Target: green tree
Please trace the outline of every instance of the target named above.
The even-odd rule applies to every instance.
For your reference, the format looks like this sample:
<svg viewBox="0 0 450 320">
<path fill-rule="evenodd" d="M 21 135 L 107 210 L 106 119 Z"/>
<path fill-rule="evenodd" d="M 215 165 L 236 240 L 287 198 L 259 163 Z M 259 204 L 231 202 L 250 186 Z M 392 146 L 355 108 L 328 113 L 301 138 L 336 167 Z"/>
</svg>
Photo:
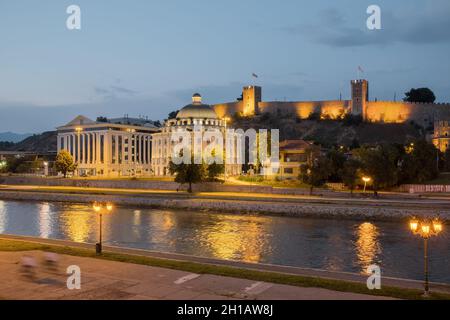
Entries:
<svg viewBox="0 0 450 320">
<path fill-rule="evenodd" d="M 73 158 L 69 152 L 65 150 L 61 150 L 58 154 L 56 158 L 55 164 L 55 168 L 56 168 L 58 172 L 62 172 L 65 178 L 67 177 L 67 173 L 69 172 L 73 172 L 77 169 L 77 165 L 74 161 Z"/>
<path fill-rule="evenodd" d="M 107 117 L 102 116 L 98 116 L 96 119 L 97 122 L 105 123 L 109 121 L 108 120 Z"/>
<path fill-rule="evenodd" d="M 357 149 L 354 152 L 356 159 L 360 160 L 363 174 L 369 176 L 372 180 L 374 195 L 377 196 L 379 188 L 387 188 L 397 184 L 398 182 L 398 164 L 400 159 L 400 155 L 398 149 L 392 145 L 380 145 L 375 148 L 371 148 L 369 147 Z"/>
<path fill-rule="evenodd" d="M 179 111 L 180 110 L 176 110 L 171 112 L 168 114 L 168 120 L 173 119 L 175 119 Z"/>
<path fill-rule="evenodd" d="M 359 161 L 355 159 L 348 159 L 344 164 L 341 171 L 342 180 L 345 185 L 350 189 L 352 195 L 357 182 L 361 165 L 360 161 Z"/>
<path fill-rule="evenodd" d="M 191 163 L 187 164 L 183 163 L 179 164 L 175 164 L 174 162 L 170 161 L 169 166 L 169 171 L 171 175 L 175 175 L 175 181 L 181 184 L 188 183 L 188 192 L 192 194 L 192 184 L 199 183 L 205 181 L 207 173 L 206 166 L 203 164 L 195 164 L 192 156 L 191 159 Z"/>
<path fill-rule="evenodd" d="M 208 180 L 211 181 L 216 181 L 218 176 L 219 176 L 225 172 L 225 165 L 223 164 L 218 164 L 215 162 L 213 163 L 208 165 L 207 168 L 207 172 Z"/>
<path fill-rule="evenodd" d="M 327 153 L 327 157 L 329 161 L 330 169 L 330 173 L 329 180 L 332 182 L 338 182 L 342 181 L 341 171 L 343 167 L 346 160 L 345 154 L 339 150 L 333 149 Z"/>
<path fill-rule="evenodd" d="M 410 183 L 421 183 L 436 178 L 439 173 L 438 166 L 439 152 L 434 145 L 423 140 L 419 140 L 410 144 L 404 148 L 405 151 L 401 161 L 400 180 L 401 182 Z"/>
<path fill-rule="evenodd" d="M 435 95 L 431 89 L 427 88 L 418 88 L 416 89 L 412 88 L 411 90 L 405 93 L 405 97 L 403 100 L 407 102 L 415 102 L 430 103 L 434 103 L 436 99 Z"/>
<path fill-rule="evenodd" d="M 310 185 L 310 195 L 312 195 L 314 187 L 318 187 L 323 185 L 327 180 L 330 175 L 331 171 L 331 165 L 329 160 L 325 157 L 322 156 L 312 161 L 312 164 L 305 164 L 301 165 L 299 179 L 303 182 Z"/>
</svg>

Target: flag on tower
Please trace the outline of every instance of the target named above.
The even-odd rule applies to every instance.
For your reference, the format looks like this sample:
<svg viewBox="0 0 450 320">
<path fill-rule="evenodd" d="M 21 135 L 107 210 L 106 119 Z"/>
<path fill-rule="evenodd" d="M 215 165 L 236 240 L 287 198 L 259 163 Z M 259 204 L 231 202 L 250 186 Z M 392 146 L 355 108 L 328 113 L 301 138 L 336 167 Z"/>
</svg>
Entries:
<svg viewBox="0 0 450 320">
<path fill-rule="evenodd" d="M 254 73 L 252 73 L 252 75 L 254 78 L 258 78 L 258 75 Z"/>
<path fill-rule="evenodd" d="M 358 71 L 362 72 L 363 74 L 364 72 L 364 71 L 361 66 L 358 66 Z"/>
</svg>

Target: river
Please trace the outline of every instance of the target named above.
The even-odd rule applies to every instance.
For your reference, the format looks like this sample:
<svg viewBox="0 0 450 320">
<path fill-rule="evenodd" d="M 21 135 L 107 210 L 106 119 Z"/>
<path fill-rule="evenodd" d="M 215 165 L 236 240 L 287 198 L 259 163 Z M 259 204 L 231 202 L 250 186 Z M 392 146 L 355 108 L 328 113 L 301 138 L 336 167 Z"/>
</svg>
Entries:
<svg viewBox="0 0 450 320">
<path fill-rule="evenodd" d="M 104 244 L 109 245 L 178 253 L 222 259 L 229 259 L 257 263 L 264 263 L 351 272 L 364 273 L 369 265 L 376 264 L 380 266 L 383 275 L 421 280 L 423 276 L 423 245 L 422 240 L 410 234 L 406 223 L 303 218 L 257 215 L 248 215 L 125 207 L 116 207 L 112 213 L 104 216 L 103 221 Z M 10 201 L 0 201 L 0 233 L 69 240 L 79 242 L 96 242 L 98 233 L 98 218 L 88 204 Z M 430 281 L 450 283 L 450 233 L 447 226 L 439 237 L 430 240 Z"/>
</svg>

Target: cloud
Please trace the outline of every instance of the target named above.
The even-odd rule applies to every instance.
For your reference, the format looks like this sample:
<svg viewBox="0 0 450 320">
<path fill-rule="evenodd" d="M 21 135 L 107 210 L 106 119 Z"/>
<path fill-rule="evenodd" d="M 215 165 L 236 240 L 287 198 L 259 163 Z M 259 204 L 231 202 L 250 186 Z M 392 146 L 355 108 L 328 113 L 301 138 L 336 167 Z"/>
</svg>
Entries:
<svg viewBox="0 0 450 320">
<path fill-rule="evenodd" d="M 405 43 L 414 45 L 418 45 L 450 42 L 450 18 L 450 5 L 444 2 L 440 2 L 427 10 L 418 10 L 411 14 L 402 13 L 395 15 L 391 12 L 381 9 L 382 30 L 369 30 L 365 27 L 365 23 L 356 23 L 359 27 L 355 27 L 355 22 L 347 20 L 344 14 L 337 9 L 329 9 L 319 12 L 318 17 L 319 24 L 302 24 L 287 26 L 282 28 L 283 31 L 293 36 L 303 36 L 314 42 L 334 47 L 352 47 L 378 45 L 389 45 L 397 43 Z"/>
<path fill-rule="evenodd" d="M 138 92 L 121 86 L 115 85 L 111 85 L 107 87 L 97 87 L 99 86 L 94 87 L 94 92 L 96 96 L 99 96 L 105 99 L 112 100 L 117 99 L 122 97 L 126 97 L 135 96 Z"/>
</svg>

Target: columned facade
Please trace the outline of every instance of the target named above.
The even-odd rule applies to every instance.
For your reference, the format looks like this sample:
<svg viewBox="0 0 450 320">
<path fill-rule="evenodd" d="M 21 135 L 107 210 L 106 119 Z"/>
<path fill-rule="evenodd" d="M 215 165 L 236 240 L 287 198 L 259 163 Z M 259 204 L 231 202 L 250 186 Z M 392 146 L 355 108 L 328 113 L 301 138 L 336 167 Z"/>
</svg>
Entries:
<svg viewBox="0 0 450 320">
<path fill-rule="evenodd" d="M 155 176 L 169 176 L 169 164 L 172 158 L 173 148 L 179 141 L 173 141 L 180 138 L 175 134 L 178 132 L 190 132 L 190 138 L 193 145 L 194 143 L 194 130 L 200 130 L 201 133 L 217 131 L 220 132 L 224 140 L 223 143 L 225 153 L 226 144 L 225 140 L 226 136 L 227 118 L 220 119 L 212 108 L 208 105 L 202 104 L 200 94 L 194 94 L 192 98 L 192 103 L 182 108 L 177 114 L 175 119 L 170 119 L 166 121 L 161 131 L 152 135 L 152 170 Z M 225 175 L 239 175 L 242 169 L 242 165 L 234 163 L 225 163 Z M 207 139 L 203 139 L 197 144 L 201 145 L 202 151 L 211 142 Z M 237 149 L 237 144 L 232 147 Z M 231 154 L 237 154 L 236 150 Z"/>
<path fill-rule="evenodd" d="M 81 116 L 79 116 L 71 122 L 64 126 L 58 128 L 58 152 L 61 150 L 67 150 L 72 156 L 74 160 L 78 165 L 75 175 L 80 176 L 101 176 L 110 177 L 151 175 L 151 134 L 157 131 L 157 127 L 150 127 L 109 123 L 98 123 Z"/>
</svg>

